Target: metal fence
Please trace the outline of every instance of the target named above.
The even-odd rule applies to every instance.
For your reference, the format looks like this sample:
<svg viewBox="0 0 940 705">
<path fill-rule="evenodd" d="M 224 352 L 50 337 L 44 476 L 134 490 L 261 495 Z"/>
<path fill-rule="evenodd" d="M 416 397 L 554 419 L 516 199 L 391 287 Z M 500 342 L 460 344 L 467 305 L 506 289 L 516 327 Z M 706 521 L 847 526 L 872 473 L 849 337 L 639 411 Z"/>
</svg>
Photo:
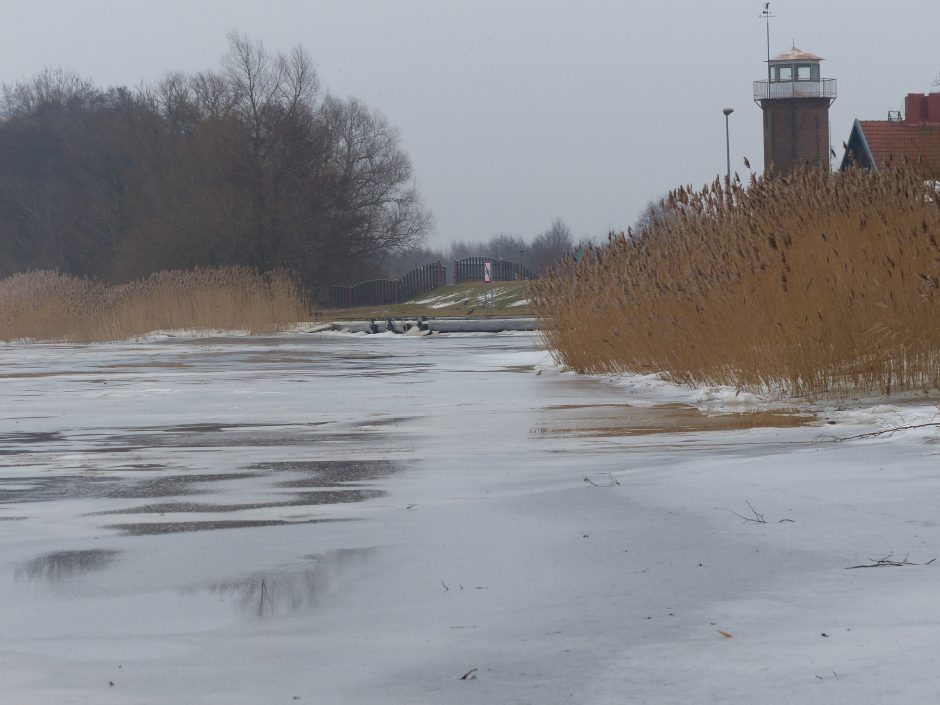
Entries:
<svg viewBox="0 0 940 705">
<path fill-rule="evenodd" d="M 803 98 L 825 98 L 835 100 L 837 93 L 837 79 L 822 79 L 818 81 L 775 81 L 771 82 L 764 80 L 753 82 L 753 93 L 755 101 L 774 99 Z"/>
<path fill-rule="evenodd" d="M 500 258 L 496 259 L 481 257 L 468 257 L 454 261 L 454 283 L 471 282 L 475 281 L 482 282 L 484 277 L 484 260 L 489 259 L 491 266 L 491 277 L 493 281 L 509 281 L 527 279 L 535 279 L 537 275 L 531 270 L 518 263 Z"/>
<path fill-rule="evenodd" d="M 446 280 L 446 269 L 441 262 L 437 261 L 416 268 L 399 279 L 394 280 L 384 279 L 371 280 L 353 285 L 330 285 L 328 295 L 329 305 L 334 308 L 347 308 L 396 304 L 404 301 L 443 285 Z"/>
</svg>

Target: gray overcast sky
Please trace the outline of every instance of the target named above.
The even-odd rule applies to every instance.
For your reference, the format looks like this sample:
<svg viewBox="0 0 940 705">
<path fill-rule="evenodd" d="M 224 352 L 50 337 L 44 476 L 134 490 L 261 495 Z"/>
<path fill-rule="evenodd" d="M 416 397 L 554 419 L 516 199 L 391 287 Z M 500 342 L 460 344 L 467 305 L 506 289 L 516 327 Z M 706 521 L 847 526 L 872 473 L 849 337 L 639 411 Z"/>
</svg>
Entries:
<svg viewBox="0 0 940 705">
<path fill-rule="evenodd" d="M 192 71 L 218 67 L 228 29 L 235 28 L 279 51 L 301 43 L 316 59 L 323 86 L 335 94 L 356 96 L 384 113 L 400 130 L 426 204 L 435 212 L 437 227 L 430 244 L 485 239 L 500 231 L 531 238 L 560 215 L 577 234 L 598 237 L 631 224 L 646 202 L 682 183 L 701 185 L 725 170 L 723 106 L 731 106 L 732 168 L 743 172 L 742 156 L 762 168 L 761 114 L 751 97 L 751 82 L 765 75 L 765 33 L 760 0 L 659 0 L 655 2 L 480 0 L 441 1 L 321 0 L 0 0 L 0 82 L 9 83 L 31 76 L 45 66 L 66 66 L 104 86 L 156 81 L 169 70 Z M 889 109 L 900 109 L 906 92 L 927 92 L 940 69 L 939 0 L 774 0 L 770 50 L 775 54 L 795 45 L 826 58 L 823 75 L 839 79 L 839 96 L 831 111 L 832 141 L 840 157 L 854 118 L 883 119 Z"/>
</svg>

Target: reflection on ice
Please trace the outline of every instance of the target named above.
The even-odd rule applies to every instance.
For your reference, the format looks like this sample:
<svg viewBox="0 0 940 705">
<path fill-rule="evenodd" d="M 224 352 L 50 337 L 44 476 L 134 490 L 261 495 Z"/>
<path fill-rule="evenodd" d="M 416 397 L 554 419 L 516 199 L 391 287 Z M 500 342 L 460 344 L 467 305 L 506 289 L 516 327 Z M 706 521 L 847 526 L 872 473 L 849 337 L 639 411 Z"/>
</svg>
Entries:
<svg viewBox="0 0 940 705">
<path fill-rule="evenodd" d="M 119 552 L 115 550 L 95 550 L 58 551 L 46 554 L 30 560 L 17 567 L 15 571 L 16 580 L 25 580 L 56 585 L 71 579 L 79 578 L 90 572 L 104 569 L 111 565 Z"/>
<path fill-rule="evenodd" d="M 815 416 L 784 411 L 760 411 L 737 413 L 706 414 L 694 407 L 683 404 L 666 404 L 649 407 L 636 407 L 626 404 L 567 404 L 547 407 L 539 424 L 531 429 L 529 433 L 557 437 L 604 437 L 742 430 L 757 428 L 781 428 L 803 426 L 815 420 Z"/>
<path fill-rule="evenodd" d="M 209 586 L 205 590 L 225 601 L 232 600 L 245 616 L 264 618 L 286 615 L 308 610 L 315 607 L 322 594 L 338 576 L 356 562 L 368 556 L 374 549 L 346 549 L 308 557 L 312 564 L 303 564 L 216 583 Z M 204 590 L 184 590 L 182 594 L 195 594 Z"/>
</svg>

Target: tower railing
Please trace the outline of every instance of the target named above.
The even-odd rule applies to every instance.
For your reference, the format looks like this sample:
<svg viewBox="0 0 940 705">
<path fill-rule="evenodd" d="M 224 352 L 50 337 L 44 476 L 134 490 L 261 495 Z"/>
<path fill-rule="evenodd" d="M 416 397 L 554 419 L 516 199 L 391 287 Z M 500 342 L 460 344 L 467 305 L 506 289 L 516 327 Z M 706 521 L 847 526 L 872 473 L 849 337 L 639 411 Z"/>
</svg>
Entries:
<svg viewBox="0 0 940 705">
<path fill-rule="evenodd" d="M 804 98 L 822 98 L 835 100 L 837 92 L 837 79 L 822 79 L 818 81 L 772 81 L 762 80 L 753 82 L 753 93 L 755 101 L 771 99 Z"/>
</svg>

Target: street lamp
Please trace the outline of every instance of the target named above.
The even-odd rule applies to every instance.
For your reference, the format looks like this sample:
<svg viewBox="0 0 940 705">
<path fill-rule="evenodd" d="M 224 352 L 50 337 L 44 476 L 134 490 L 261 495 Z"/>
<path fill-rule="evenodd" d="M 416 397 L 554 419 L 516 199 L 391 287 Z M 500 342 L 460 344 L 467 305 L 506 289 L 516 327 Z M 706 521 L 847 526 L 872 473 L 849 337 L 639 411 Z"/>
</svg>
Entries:
<svg viewBox="0 0 940 705">
<path fill-rule="evenodd" d="M 727 177 L 729 189 L 731 182 L 730 155 L 730 142 L 729 121 L 729 117 L 732 112 L 734 112 L 734 108 L 727 107 L 722 110 L 726 120 L 726 147 L 727 169 Z"/>
</svg>

